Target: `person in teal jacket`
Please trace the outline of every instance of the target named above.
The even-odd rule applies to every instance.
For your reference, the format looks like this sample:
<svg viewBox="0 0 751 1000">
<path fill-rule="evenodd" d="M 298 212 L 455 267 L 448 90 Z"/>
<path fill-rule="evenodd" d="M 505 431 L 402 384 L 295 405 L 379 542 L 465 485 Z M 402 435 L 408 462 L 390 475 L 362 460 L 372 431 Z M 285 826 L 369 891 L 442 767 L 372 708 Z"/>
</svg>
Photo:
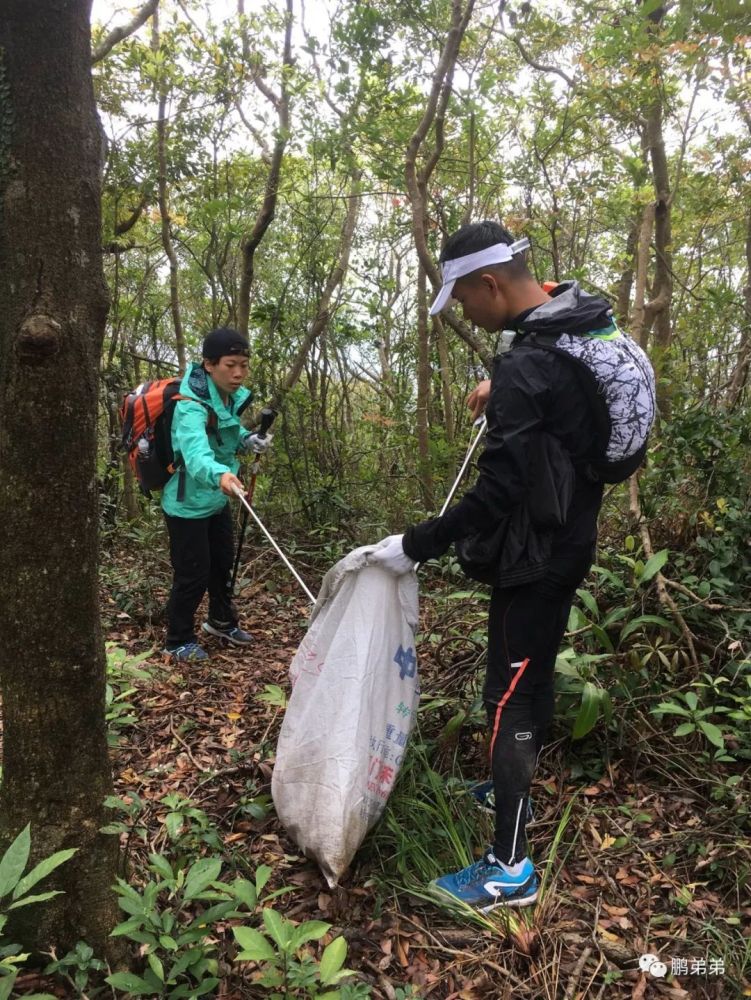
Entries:
<svg viewBox="0 0 751 1000">
<path fill-rule="evenodd" d="M 196 638 L 195 614 L 207 589 L 209 597 L 208 619 L 201 625 L 204 632 L 241 647 L 252 642 L 252 636 L 239 627 L 237 613 L 232 601 L 231 574 L 234 553 L 232 519 L 228 500 L 240 486 L 238 453 L 263 452 L 268 446 L 268 437 L 262 438 L 242 428 L 240 418 L 253 396 L 243 385 L 248 373 L 249 342 L 232 328 L 219 328 L 209 332 L 202 344 L 203 363 L 192 365 L 182 379 L 179 394 L 189 398 L 176 401 L 172 423 L 172 443 L 177 469 L 162 491 L 162 506 L 169 534 L 173 581 L 167 608 L 167 635 L 165 652 L 177 660 L 203 660 L 209 657 Z"/>
</svg>

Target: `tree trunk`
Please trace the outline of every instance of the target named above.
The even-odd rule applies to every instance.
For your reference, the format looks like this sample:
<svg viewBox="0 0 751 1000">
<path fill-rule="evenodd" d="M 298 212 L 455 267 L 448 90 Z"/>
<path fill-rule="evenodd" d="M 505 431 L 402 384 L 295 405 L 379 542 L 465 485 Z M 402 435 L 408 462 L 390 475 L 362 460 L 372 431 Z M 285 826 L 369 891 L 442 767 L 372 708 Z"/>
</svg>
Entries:
<svg viewBox="0 0 751 1000">
<path fill-rule="evenodd" d="M 127 455 L 123 455 L 121 459 L 121 464 L 123 475 L 123 498 L 126 520 L 132 523 L 140 517 L 141 511 L 138 503 L 136 482 Z"/>
<path fill-rule="evenodd" d="M 156 131 L 158 170 L 158 201 L 161 223 L 162 244 L 169 263 L 170 285 L 170 301 L 175 337 L 175 342 L 179 371 L 185 372 L 187 364 L 186 347 L 182 323 L 179 299 L 178 278 L 178 261 L 172 240 L 167 179 L 167 122 L 166 118 L 167 86 L 163 80 L 158 81 L 158 110 Z M 158 51 L 160 43 L 158 10 L 153 13 L 152 49 Z"/>
<path fill-rule="evenodd" d="M 728 396 L 728 407 L 732 410 L 737 406 L 741 399 L 749 377 L 749 371 L 751 367 L 751 209 L 746 215 L 746 238 L 745 245 L 746 267 L 746 280 L 744 288 L 744 313 L 738 350 L 738 358 L 731 379 Z M 741 99 L 738 108 L 750 134 L 751 132 L 751 109 L 747 103 Z M 744 185 L 741 189 L 741 197 L 746 192 L 748 185 Z"/>
<path fill-rule="evenodd" d="M 417 330 L 418 348 L 417 371 L 417 399 L 416 416 L 418 447 L 419 481 L 424 504 L 429 511 L 433 506 L 433 485 L 429 441 L 429 422 L 428 409 L 431 381 L 429 354 L 429 335 L 426 274 L 422 266 L 418 264 L 417 301 L 417 313 L 418 319 Z"/>
<path fill-rule="evenodd" d="M 635 268 L 635 279 L 634 302 L 631 323 L 631 335 L 643 349 L 647 347 L 648 332 L 646 326 L 646 299 L 650 248 L 653 229 L 655 208 L 654 203 L 649 203 L 644 208 L 637 241 Z"/>
<path fill-rule="evenodd" d="M 439 314 L 433 317 L 433 329 L 435 334 L 440 364 L 441 387 L 443 406 L 443 416 L 447 443 L 451 446 L 454 441 L 455 431 L 449 354 L 444 325 Z"/>
<path fill-rule="evenodd" d="M 619 323 L 625 326 L 629 323 L 629 313 L 631 294 L 634 282 L 637 247 L 640 229 L 640 218 L 637 212 L 632 221 L 627 238 L 624 263 L 624 267 L 616 289 L 616 300 L 614 309 L 616 318 Z"/>
<path fill-rule="evenodd" d="M 51 901 L 14 912 L 12 937 L 30 949 L 53 945 L 63 951 L 84 939 L 101 954 L 118 913 L 111 886 L 115 879 L 117 841 L 98 832 L 107 820 L 103 802 L 112 789 L 105 728 L 105 665 L 98 606 L 98 502 L 96 472 L 98 372 L 108 301 L 102 268 L 100 220 L 100 175 L 101 141 L 90 72 L 90 0 L 5 0 L 0 17 L 4 109 L 0 115 L 0 150 L 10 154 L 0 165 L 0 633 L 2 640 L 0 663 L 4 725 L 4 764 L 0 806 L 0 835 L 5 844 L 30 822 L 34 860 L 63 848 L 78 847 L 78 854 L 39 888 L 57 887 L 65 892 Z"/>
<path fill-rule="evenodd" d="M 288 73 L 292 65 L 291 46 L 291 35 L 293 23 L 293 13 L 292 0 L 286 0 L 286 19 L 283 52 L 282 79 L 280 96 L 268 95 L 276 109 L 278 118 L 278 129 L 266 183 L 263 201 L 251 233 L 243 248 L 243 266 L 238 305 L 238 330 L 247 338 L 249 327 L 250 298 L 254 272 L 254 261 L 255 253 L 275 215 L 276 205 L 282 162 L 290 128 L 289 107 Z M 246 30 L 243 25 L 243 50 L 247 48 Z"/>
<path fill-rule="evenodd" d="M 466 8 L 462 9 L 462 0 L 452 0 L 451 24 L 433 77 L 425 111 L 407 146 L 405 158 L 405 175 L 407 191 L 411 207 L 413 236 L 418 257 L 435 292 L 441 287 L 441 277 L 427 246 L 427 184 L 443 150 L 443 123 L 452 88 L 453 75 L 462 41 L 474 7 L 474 0 L 467 0 Z M 492 354 L 466 323 L 462 321 L 449 309 L 445 314 L 445 320 L 478 354 L 488 367 L 492 362 Z M 419 170 L 418 159 L 431 126 L 435 126 L 435 143 Z"/>
<path fill-rule="evenodd" d="M 673 285 L 672 274 L 672 255 L 671 198 L 668 166 L 664 143 L 662 97 L 658 96 L 650 110 L 647 125 L 647 142 L 652 164 L 653 181 L 655 190 L 655 262 L 652 300 L 646 306 L 649 325 L 654 324 L 655 342 L 662 355 L 669 348 L 671 339 L 671 306 Z"/>
<path fill-rule="evenodd" d="M 751 364 L 751 210 L 747 214 L 747 227 L 745 247 L 746 255 L 746 282 L 744 288 L 744 313 L 738 350 L 738 359 L 733 372 L 728 394 L 728 407 L 732 410 L 738 405 L 748 381 L 749 371 Z"/>
<path fill-rule="evenodd" d="M 655 195 L 654 210 L 654 228 L 655 260 L 651 299 L 644 307 L 643 331 L 640 339 L 643 347 L 650 331 L 654 328 L 654 348 L 651 353 L 657 380 L 657 402 L 660 413 L 667 419 L 670 414 L 670 393 L 666 380 L 662 377 L 665 360 L 672 338 L 671 310 L 673 289 L 672 256 L 671 192 L 669 171 L 663 132 L 663 110 L 664 90 L 659 63 L 656 62 L 651 81 L 655 92 L 654 98 L 647 111 L 645 126 L 644 143 L 649 156 Z M 656 37 L 666 11 L 663 5 L 647 14 L 652 27 L 648 34 Z"/>
</svg>

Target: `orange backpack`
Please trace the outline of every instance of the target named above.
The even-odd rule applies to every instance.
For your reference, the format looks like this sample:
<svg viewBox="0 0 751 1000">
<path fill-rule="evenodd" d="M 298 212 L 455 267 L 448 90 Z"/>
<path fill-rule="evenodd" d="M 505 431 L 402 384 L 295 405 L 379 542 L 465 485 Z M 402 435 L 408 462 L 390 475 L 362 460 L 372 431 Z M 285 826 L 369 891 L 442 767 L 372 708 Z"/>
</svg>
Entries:
<svg viewBox="0 0 751 1000">
<path fill-rule="evenodd" d="M 201 402 L 193 397 L 180 394 L 181 376 L 145 381 L 125 396 L 120 411 L 122 430 L 122 447 L 128 454 L 130 465 L 143 493 L 150 498 L 152 490 L 161 490 L 182 463 L 174 455 L 171 438 L 172 421 L 176 402 L 182 399 L 190 399 L 195 402 Z M 211 407 L 206 406 L 208 413 L 207 433 L 213 432 L 218 435 L 216 415 Z"/>
</svg>

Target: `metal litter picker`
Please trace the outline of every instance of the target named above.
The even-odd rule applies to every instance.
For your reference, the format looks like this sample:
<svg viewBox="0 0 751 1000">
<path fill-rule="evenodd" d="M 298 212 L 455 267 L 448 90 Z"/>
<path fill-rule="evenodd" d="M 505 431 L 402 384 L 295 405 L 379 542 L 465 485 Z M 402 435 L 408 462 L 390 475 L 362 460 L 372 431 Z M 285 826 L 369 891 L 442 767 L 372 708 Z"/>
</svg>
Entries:
<svg viewBox="0 0 751 1000">
<path fill-rule="evenodd" d="M 241 489 L 236 487 L 235 492 L 248 513 L 252 516 L 258 526 L 266 537 L 305 593 L 312 605 L 315 605 L 316 599 L 272 536 L 255 511 L 247 501 L 244 493 Z"/>
</svg>

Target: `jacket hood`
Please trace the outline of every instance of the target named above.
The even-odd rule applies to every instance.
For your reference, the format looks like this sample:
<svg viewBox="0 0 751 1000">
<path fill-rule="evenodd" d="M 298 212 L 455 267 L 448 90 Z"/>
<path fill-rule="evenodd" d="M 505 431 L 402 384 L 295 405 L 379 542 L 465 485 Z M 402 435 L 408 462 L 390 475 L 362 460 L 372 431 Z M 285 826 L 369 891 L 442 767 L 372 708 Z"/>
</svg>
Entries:
<svg viewBox="0 0 751 1000">
<path fill-rule="evenodd" d="M 575 279 L 559 283 L 550 293 L 552 299 L 535 308 L 512 324 L 519 332 L 558 333 L 581 334 L 607 328 L 613 324 L 612 306 L 603 298 L 583 291 Z"/>
<path fill-rule="evenodd" d="M 208 374 L 202 365 L 194 363 L 191 368 L 186 374 L 181 385 L 181 390 L 184 394 L 193 396 L 198 400 L 204 403 L 209 403 L 211 399 Z"/>
</svg>

